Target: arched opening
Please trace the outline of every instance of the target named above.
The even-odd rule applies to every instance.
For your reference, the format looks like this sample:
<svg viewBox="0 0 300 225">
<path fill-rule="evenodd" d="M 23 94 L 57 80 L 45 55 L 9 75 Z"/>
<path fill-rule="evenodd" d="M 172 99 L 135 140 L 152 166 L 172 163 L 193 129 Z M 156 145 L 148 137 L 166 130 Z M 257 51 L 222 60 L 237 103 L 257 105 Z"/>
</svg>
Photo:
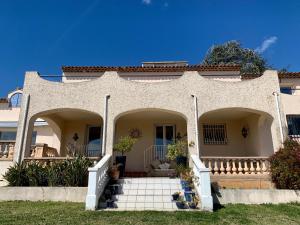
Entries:
<svg viewBox="0 0 300 225">
<path fill-rule="evenodd" d="M 9 103 L 11 107 L 20 107 L 21 105 L 22 98 L 22 94 L 21 92 L 17 92 L 15 93 L 10 97 L 10 101 Z"/>
<path fill-rule="evenodd" d="M 208 112 L 202 115 L 199 120 L 199 128 L 200 152 L 201 156 L 216 156 L 223 157 L 221 156 L 242 157 L 269 156 L 274 152 L 271 129 L 273 118 L 269 114 L 260 111 L 241 108 L 228 108 L 226 109 L 220 109 Z"/>
<path fill-rule="evenodd" d="M 174 140 L 187 137 L 187 125 L 186 120 L 183 115 L 176 112 L 159 109 L 141 109 L 124 113 L 118 116 L 115 122 L 115 131 L 114 142 L 117 143 L 120 138 L 128 135 L 132 135 L 132 132 L 140 134 L 139 137 L 131 152 L 126 153 L 127 160 L 126 165 L 126 176 L 133 176 L 147 172 L 151 173 L 151 175 L 155 176 L 154 172 L 155 172 L 160 163 L 168 162 L 170 165 L 169 170 L 174 169 L 174 167 L 167 158 L 167 145 L 174 142 Z M 114 153 L 115 157 L 119 153 Z M 165 175 L 161 174 L 159 175 L 163 176 Z M 154 166 L 154 161 L 156 162 Z"/>
<path fill-rule="evenodd" d="M 30 119 L 28 132 L 33 134 L 31 140 L 27 140 L 30 145 L 27 145 L 26 157 L 33 157 L 37 158 L 44 157 L 64 157 L 69 156 L 71 157 L 77 154 L 81 154 L 90 157 L 101 157 L 102 137 L 102 126 L 103 122 L 101 116 L 95 113 L 83 110 L 75 109 L 58 109 L 39 113 Z"/>
</svg>

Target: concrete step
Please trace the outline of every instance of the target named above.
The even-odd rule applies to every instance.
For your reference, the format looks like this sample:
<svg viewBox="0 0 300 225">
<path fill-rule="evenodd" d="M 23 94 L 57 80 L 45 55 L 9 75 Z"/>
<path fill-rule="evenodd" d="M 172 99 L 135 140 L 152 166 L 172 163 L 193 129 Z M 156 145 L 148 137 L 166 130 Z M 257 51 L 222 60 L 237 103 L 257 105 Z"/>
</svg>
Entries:
<svg viewBox="0 0 300 225">
<path fill-rule="evenodd" d="M 170 211 L 177 210 L 176 203 L 172 201 L 172 194 L 175 192 L 182 191 L 180 183 L 180 179 L 175 179 L 164 177 L 147 177 L 145 178 L 127 178 L 121 179 L 117 182 L 120 186 L 120 191 L 118 195 L 113 196 L 114 203 L 116 208 L 113 210 L 165 210 Z"/>
</svg>

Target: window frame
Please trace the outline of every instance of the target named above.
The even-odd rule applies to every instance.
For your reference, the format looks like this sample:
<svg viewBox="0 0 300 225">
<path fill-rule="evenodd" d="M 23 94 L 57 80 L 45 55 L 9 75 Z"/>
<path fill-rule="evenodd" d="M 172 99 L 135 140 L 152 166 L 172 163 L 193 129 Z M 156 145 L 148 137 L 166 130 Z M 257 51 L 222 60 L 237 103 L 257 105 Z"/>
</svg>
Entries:
<svg viewBox="0 0 300 225">
<path fill-rule="evenodd" d="M 228 144 L 228 140 L 227 127 L 226 123 L 203 123 L 202 125 L 203 141 L 204 145 L 226 145 Z"/>
</svg>

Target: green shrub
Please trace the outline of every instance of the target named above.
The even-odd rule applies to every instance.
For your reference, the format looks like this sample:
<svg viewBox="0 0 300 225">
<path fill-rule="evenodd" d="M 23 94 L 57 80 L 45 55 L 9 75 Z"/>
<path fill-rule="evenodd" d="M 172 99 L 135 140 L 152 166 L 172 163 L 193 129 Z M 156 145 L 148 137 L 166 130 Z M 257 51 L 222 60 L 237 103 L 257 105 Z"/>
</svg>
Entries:
<svg viewBox="0 0 300 225">
<path fill-rule="evenodd" d="M 282 189 L 300 189 L 300 147 L 299 143 L 291 140 L 284 141 L 284 147 L 279 149 L 274 155 L 270 157 L 271 168 L 271 174 L 272 180 L 275 184 L 277 188 Z"/>
<path fill-rule="evenodd" d="M 34 161 L 27 164 L 26 171 L 27 176 L 28 180 L 28 185 L 31 186 L 46 186 L 48 185 L 47 176 L 47 168 L 42 166 L 43 165 L 39 165 L 38 162 Z"/>
<path fill-rule="evenodd" d="M 66 160 L 66 167 L 64 171 L 64 176 L 65 186 L 85 186 L 87 185 L 88 177 L 88 167 L 92 166 L 92 162 L 85 157 L 81 156 L 79 156 L 71 160 Z"/>
<path fill-rule="evenodd" d="M 186 140 L 178 140 L 171 144 L 168 144 L 167 148 L 168 152 L 167 151 L 167 156 L 170 160 L 174 160 L 178 157 L 182 156 L 186 156 L 187 154 L 187 150 L 188 144 Z"/>
<path fill-rule="evenodd" d="M 135 138 L 134 138 L 128 135 L 128 136 L 121 137 L 118 142 L 114 145 L 113 150 L 117 152 L 120 152 L 122 155 L 123 157 L 124 153 L 126 153 L 131 151 L 134 145 L 137 141 L 139 139 Z"/>
<path fill-rule="evenodd" d="M 3 176 L 5 180 L 7 180 L 10 186 L 28 186 L 29 184 L 29 182 L 27 174 L 27 166 L 25 162 L 20 162 L 22 163 L 17 163 L 12 166 L 10 166 L 8 170 Z"/>
<path fill-rule="evenodd" d="M 78 156 L 73 159 L 68 159 L 61 162 L 54 163 L 46 166 L 41 165 L 36 162 L 32 162 L 28 163 L 23 162 L 19 164 L 17 163 L 9 168 L 4 177 L 9 183 L 10 186 L 86 186 L 88 179 L 88 167 L 92 166 L 92 162 L 87 158 L 82 156 Z"/>
<path fill-rule="evenodd" d="M 48 185 L 51 186 L 65 186 L 65 172 L 67 164 L 66 161 L 64 161 L 62 162 L 54 163 L 50 166 L 47 167 L 48 171 Z"/>
</svg>

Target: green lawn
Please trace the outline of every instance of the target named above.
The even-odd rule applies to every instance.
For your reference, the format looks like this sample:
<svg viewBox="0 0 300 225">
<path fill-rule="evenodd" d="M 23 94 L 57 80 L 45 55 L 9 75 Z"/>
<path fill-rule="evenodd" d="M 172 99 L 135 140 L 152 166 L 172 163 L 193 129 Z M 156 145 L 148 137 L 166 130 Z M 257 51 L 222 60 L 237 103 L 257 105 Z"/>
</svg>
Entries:
<svg viewBox="0 0 300 225">
<path fill-rule="evenodd" d="M 80 224 L 120 224 L 124 225 L 129 224 L 136 224 L 141 225 L 146 224 L 161 225 L 170 224 L 174 225 L 199 224 L 277 224 L 283 225 L 288 224 L 300 224 L 300 204 L 263 205 L 254 205 L 250 206 L 244 205 L 228 205 L 212 213 L 204 212 L 155 212 L 151 211 L 135 212 L 116 212 L 100 211 L 92 212 L 84 211 L 84 204 L 72 203 L 36 202 L 0 202 L 0 224 L 18 224 L 22 225 L 29 224 L 73 224 L 71 225 Z"/>
</svg>

